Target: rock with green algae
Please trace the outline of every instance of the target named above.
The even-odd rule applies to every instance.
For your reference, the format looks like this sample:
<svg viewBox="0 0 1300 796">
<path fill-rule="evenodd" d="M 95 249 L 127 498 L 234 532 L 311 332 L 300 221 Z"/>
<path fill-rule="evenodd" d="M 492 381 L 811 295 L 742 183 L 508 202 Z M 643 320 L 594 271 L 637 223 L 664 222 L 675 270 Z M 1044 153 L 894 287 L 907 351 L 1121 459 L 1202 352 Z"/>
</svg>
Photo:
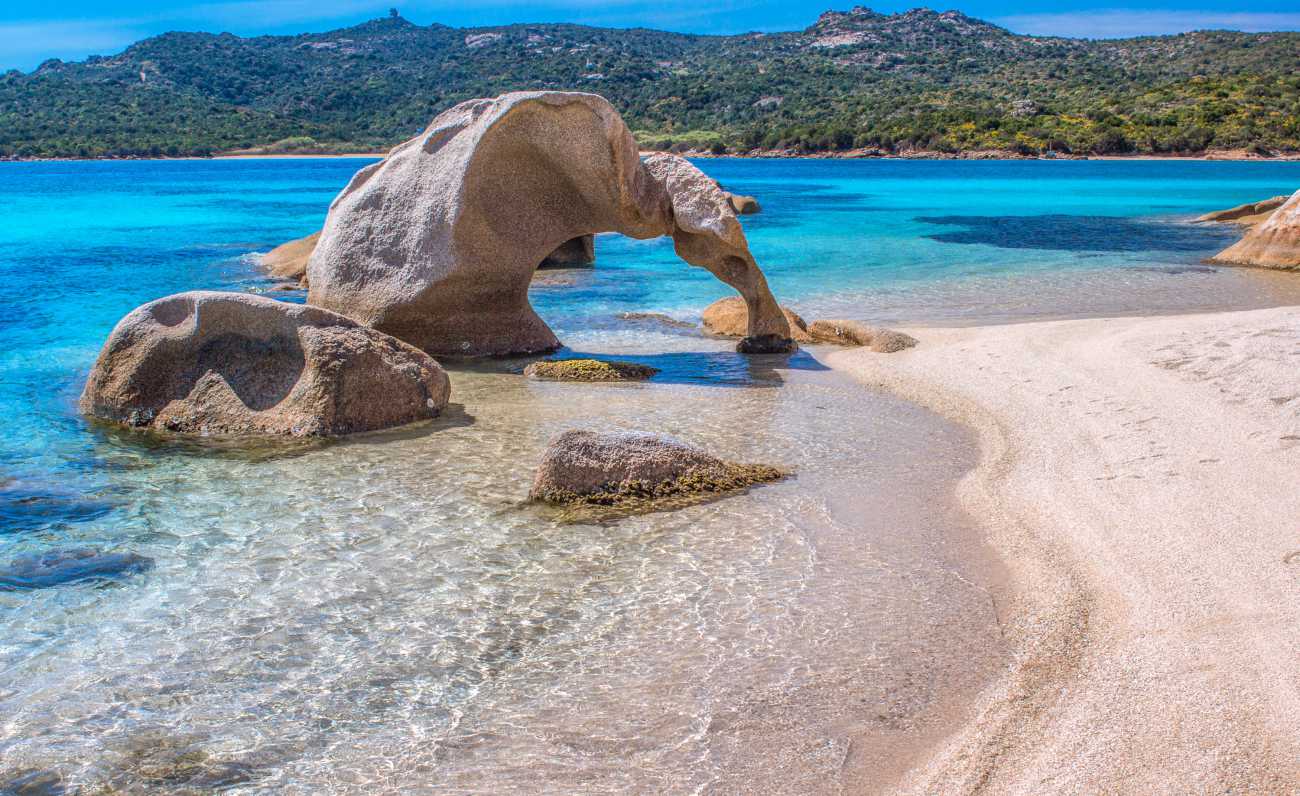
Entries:
<svg viewBox="0 0 1300 796">
<path fill-rule="evenodd" d="M 656 511 L 656 501 L 715 495 L 738 491 L 757 484 L 779 480 L 787 475 L 782 469 L 764 464 L 747 464 L 731 462 L 715 457 L 695 447 L 661 435 L 641 432 L 602 433 L 572 429 L 560 435 L 548 445 L 530 491 L 530 499 L 563 506 L 588 505 L 627 507 Z"/>
<path fill-rule="evenodd" d="M 597 360 L 593 359 L 569 359 L 567 360 L 544 360 L 532 363 L 525 368 L 524 372 L 528 377 L 541 380 L 592 382 L 637 381 L 649 379 L 660 371 L 656 368 L 631 362 Z"/>
</svg>

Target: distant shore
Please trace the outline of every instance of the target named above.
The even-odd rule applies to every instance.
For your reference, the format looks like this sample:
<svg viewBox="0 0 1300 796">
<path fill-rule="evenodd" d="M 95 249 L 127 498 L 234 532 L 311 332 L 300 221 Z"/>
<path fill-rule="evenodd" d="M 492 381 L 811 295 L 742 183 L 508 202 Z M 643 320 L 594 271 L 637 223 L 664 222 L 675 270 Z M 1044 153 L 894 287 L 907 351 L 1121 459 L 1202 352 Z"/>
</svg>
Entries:
<svg viewBox="0 0 1300 796">
<path fill-rule="evenodd" d="M 1214 151 L 1195 155 L 1146 153 L 1101 155 L 1027 155 L 1001 150 L 977 150 L 952 153 L 929 151 L 912 151 L 900 153 L 885 153 L 873 150 L 801 153 L 789 150 L 753 150 L 748 152 L 715 154 L 707 151 L 689 150 L 677 153 L 687 158 L 710 159 L 740 158 L 757 159 L 863 160 L 985 160 L 989 161 L 1038 160 L 1157 161 L 1220 161 L 1274 163 L 1279 162 L 1300 162 L 1300 153 L 1289 152 L 1263 156 L 1241 150 Z M 388 151 L 340 153 L 224 153 L 211 156 L 91 158 L 11 158 L 0 162 L 38 162 L 212 160 L 378 159 L 388 156 Z M 642 156 L 654 155 L 658 150 L 642 150 Z"/>
<path fill-rule="evenodd" d="M 1096 793 L 1214 792 L 1289 793 L 1300 789 L 1300 605 L 1294 600 L 1300 551 L 1294 518 L 1300 515 L 1300 494 L 1290 488 L 1300 459 L 1300 420 L 1294 411 L 1300 308 L 1285 308 L 1167 317 L 1104 318 L 951 329 L 906 329 L 922 342 L 916 349 L 886 357 L 859 350 L 831 354 L 827 364 L 972 427 L 981 439 L 981 463 L 963 482 L 959 494 L 1011 571 L 1011 586 L 996 598 L 1001 626 L 1018 651 L 1002 682 L 984 692 L 974 718 L 909 775 L 900 792 L 1031 792 Z"/>
</svg>

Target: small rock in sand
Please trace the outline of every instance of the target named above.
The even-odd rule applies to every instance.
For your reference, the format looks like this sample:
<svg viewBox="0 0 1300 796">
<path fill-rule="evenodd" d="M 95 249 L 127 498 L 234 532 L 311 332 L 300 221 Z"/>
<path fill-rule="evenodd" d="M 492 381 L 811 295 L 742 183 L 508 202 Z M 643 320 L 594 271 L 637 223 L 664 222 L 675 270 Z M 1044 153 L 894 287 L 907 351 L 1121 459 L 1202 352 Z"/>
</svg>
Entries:
<svg viewBox="0 0 1300 796">
<path fill-rule="evenodd" d="M 852 320 L 817 320 L 808 325 L 808 331 L 817 341 L 849 346 L 862 346 L 879 353 L 892 353 L 914 347 L 918 341 L 914 338 L 901 332 L 873 327 Z"/>
</svg>

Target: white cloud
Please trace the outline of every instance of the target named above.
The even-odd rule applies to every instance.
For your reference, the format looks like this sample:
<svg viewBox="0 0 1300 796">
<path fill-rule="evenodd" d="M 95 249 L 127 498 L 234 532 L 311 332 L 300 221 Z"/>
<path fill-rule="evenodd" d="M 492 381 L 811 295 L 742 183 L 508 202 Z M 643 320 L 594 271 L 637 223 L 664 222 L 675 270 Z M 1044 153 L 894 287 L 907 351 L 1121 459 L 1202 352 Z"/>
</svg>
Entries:
<svg viewBox="0 0 1300 796">
<path fill-rule="evenodd" d="M 1276 12 L 1258 12 L 1101 9 L 1097 10 L 1009 15 L 990 20 L 1017 33 L 1085 38 L 1120 38 L 1147 35 L 1170 34 L 1209 29 L 1222 29 L 1256 32 L 1300 29 L 1300 13 Z"/>
</svg>

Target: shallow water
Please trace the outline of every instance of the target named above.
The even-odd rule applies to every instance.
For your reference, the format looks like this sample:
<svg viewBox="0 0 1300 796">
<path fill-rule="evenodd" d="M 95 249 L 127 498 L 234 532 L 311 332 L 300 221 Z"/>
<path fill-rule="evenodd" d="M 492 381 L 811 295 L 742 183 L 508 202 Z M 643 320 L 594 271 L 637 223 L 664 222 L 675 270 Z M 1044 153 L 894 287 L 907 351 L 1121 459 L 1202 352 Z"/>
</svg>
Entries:
<svg viewBox="0 0 1300 796">
<path fill-rule="evenodd" d="M 74 414 L 74 398 L 103 338 L 122 313 L 149 299 L 187 288 L 270 289 L 249 253 L 312 230 L 358 161 L 0 164 L 0 337 L 0 566 L 20 555 L 76 546 L 129 551 L 154 558 L 154 569 L 112 582 L 0 594 L 0 782 L 33 771 L 69 786 L 109 784 L 133 793 L 230 788 L 246 792 L 675 791 L 833 792 L 846 776 L 879 782 L 907 762 L 917 739 L 942 731 L 1004 655 L 985 585 L 997 576 L 952 500 L 954 482 L 974 459 L 964 432 L 906 403 L 861 389 L 819 366 L 816 348 L 789 358 L 745 358 L 691 329 L 620 319 L 619 312 L 656 311 L 687 320 L 727 289 L 674 259 L 670 244 L 600 237 L 597 269 L 564 272 L 534 286 L 533 301 L 574 352 L 625 356 L 665 370 L 648 385 L 581 385 L 526 382 L 511 362 L 453 372 L 453 408 L 434 425 L 336 443 L 212 448 L 90 426 Z M 1186 224 L 1188 215 L 1286 191 L 1300 178 L 1300 164 L 702 161 L 733 190 L 758 195 L 765 210 L 744 223 L 777 294 L 811 317 L 951 322 L 1246 306 L 1294 300 L 1294 279 L 1201 265 L 1232 233 Z M 797 476 L 739 497 L 602 524 L 574 524 L 521 502 L 547 437 L 573 426 L 669 432 L 730 458 L 785 465 Z"/>
<path fill-rule="evenodd" d="M 186 784 L 158 777 L 159 759 L 142 765 L 132 751 L 179 735 L 182 752 L 200 751 L 217 771 L 266 792 L 372 792 L 377 784 L 404 792 L 761 789 L 789 793 L 835 790 L 853 738 L 866 737 L 852 765 L 891 771 L 899 762 L 888 744 L 929 725 L 937 707 L 976 687 L 1000 660 L 995 623 L 962 519 L 944 498 L 954 479 L 970 464 L 968 438 L 936 417 L 894 399 L 860 393 L 806 355 L 755 361 L 694 338 L 676 354 L 685 369 L 704 353 L 735 381 L 596 386 L 530 382 L 513 373 L 456 371 L 454 411 L 432 427 L 379 435 L 281 456 L 141 450 L 123 435 L 96 435 L 94 448 L 105 459 L 132 462 L 113 477 L 131 504 L 113 519 L 115 537 L 159 561 L 156 571 L 120 586 L 0 594 L 4 623 L 1 751 L 10 768 L 58 771 L 71 781 L 146 788 Z M 571 524 L 522 500 L 546 439 L 572 427 L 654 429 L 687 439 L 737 460 L 774 462 L 798 473 L 788 481 L 703 505 L 600 524 Z"/>
</svg>

